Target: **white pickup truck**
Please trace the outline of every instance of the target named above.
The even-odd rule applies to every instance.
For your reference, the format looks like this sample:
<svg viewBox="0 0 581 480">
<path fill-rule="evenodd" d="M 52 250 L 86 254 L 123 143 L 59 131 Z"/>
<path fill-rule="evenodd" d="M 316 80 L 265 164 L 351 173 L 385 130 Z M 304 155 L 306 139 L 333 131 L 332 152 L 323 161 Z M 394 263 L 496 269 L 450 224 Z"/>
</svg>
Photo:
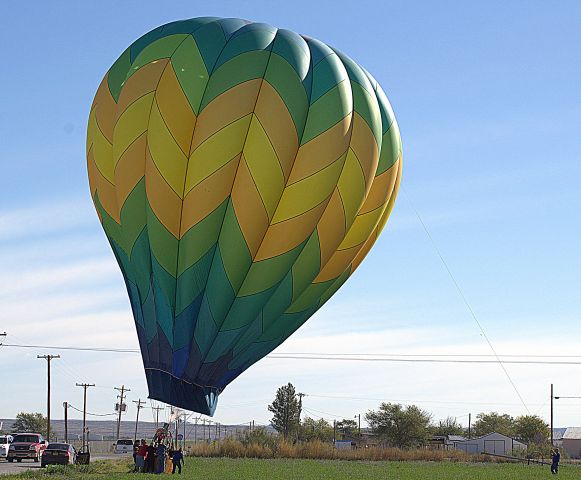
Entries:
<svg viewBox="0 0 581 480">
<path fill-rule="evenodd" d="M 13 437 L 10 435 L 0 435 L 0 459 L 6 459 L 8 455 L 9 447 L 13 440 Z"/>
</svg>

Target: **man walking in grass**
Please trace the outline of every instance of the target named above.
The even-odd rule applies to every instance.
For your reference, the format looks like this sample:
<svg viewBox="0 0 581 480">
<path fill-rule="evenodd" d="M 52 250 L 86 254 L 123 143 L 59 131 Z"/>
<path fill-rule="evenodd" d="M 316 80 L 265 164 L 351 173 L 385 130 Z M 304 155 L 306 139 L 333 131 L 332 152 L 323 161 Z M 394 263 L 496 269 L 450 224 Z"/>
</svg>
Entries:
<svg viewBox="0 0 581 480">
<path fill-rule="evenodd" d="M 178 470 L 178 474 L 181 474 L 183 461 L 183 455 L 181 447 L 179 450 L 176 450 L 172 452 L 172 464 L 173 462 L 172 474 L 175 474 L 176 470 L 176 466 Z"/>
<path fill-rule="evenodd" d="M 552 456 L 551 473 L 554 474 L 558 474 L 558 469 L 560 458 L 559 448 L 555 448 L 552 452 Z"/>
</svg>

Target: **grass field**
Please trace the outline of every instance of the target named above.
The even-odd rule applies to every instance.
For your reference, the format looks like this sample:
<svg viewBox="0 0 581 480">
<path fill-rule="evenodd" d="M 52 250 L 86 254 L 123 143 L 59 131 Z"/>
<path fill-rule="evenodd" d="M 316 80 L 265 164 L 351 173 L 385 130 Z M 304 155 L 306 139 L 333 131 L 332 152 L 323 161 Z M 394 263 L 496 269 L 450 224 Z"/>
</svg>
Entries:
<svg viewBox="0 0 581 480">
<path fill-rule="evenodd" d="M 439 480 L 444 479 L 465 480 L 496 480 L 500 479 L 525 480 L 544 479 L 551 476 L 548 466 L 531 466 L 516 464 L 474 464 L 454 462 L 374 462 L 322 460 L 272 459 L 188 458 L 181 479 L 228 480 L 315 480 L 323 479 L 344 480 Z M 84 471 L 79 467 L 69 468 L 65 471 L 59 468 L 42 471 L 36 470 L 22 474 L 2 477 L 8 479 L 49 479 L 53 480 L 70 479 L 97 479 L 126 480 L 140 478 L 152 478 L 148 475 L 126 473 L 130 467 L 128 463 L 101 461 L 94 464 Z M 558 479 L 581 479 L 581 468 L 574 466 L 566 466 L 561 469 Z"/>
</svg>

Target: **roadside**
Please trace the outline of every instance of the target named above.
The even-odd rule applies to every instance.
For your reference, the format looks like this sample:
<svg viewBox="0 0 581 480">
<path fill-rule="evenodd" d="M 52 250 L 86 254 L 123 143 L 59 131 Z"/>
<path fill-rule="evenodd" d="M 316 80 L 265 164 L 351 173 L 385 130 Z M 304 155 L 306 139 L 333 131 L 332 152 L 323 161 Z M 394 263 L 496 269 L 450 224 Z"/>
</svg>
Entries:
<svg viewBox="0 0 581 480">
<path fill-rule="evenodd" d="M 0 475 L 17 474 L 32 470 L 40 470 L 41 468 L 39 463 L 35 463 L 29 460 L 24 460 L 20 463 L 15 462 L 10 464 L 6 461 L 0 461 Z M 91 457 L 91 461 L 104 460 L 109 460 L 131 458 L 130 454 L 121 455 L 119 454 L 96 454 Z"/>
</svg>

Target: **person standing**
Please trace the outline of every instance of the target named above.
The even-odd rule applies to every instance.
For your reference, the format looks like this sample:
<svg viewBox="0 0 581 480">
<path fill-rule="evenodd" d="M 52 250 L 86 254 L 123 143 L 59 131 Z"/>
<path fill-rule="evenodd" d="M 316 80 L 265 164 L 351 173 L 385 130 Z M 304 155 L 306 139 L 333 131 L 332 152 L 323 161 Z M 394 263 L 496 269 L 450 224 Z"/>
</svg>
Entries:
<svg viewBox="0 0 581 480">
<path fill-rule="evenodd" d="M 172 474 L 175 474 L 176 470 L 176 466 L 178 470 L 178 474 L 181 474 L 182 471 L 183 457 L 182 449 L 180 448 L 179 450 L 173 451 L 172 460 L 173 466 L 172 470 Z"/>
<path fill-rule="evenodd" d="M 155 473 L 160 474 L 165 472 L 165 457 L 166 449 L 165 444 L 161 443 L 157 446 L 156 453 L 157 460 L 156 465 L 156 469 Z"/>
<path fill-rule="evenodd" d="M 148 446 L 146 446 L 145 467 L 144 471 L 146 472 L 144 473 L 154 473 L 155 469 L 155 456 L 156 450 L 152 443 Z"/>
<path fill-rule="evenodd" d="M 558 468 L 560 460 L 560 455 L 559 450 L 560 449 L 556 448 L 552 451 L 552 456 L 551 473 L 554 474 L 558 474 Z"/>
<path fill-rule="evenodd" d="M 142 439 L 136 453 L 136 457 L 135 461 L 136 465 L 136 471 L 142 474 L 145 470 L 145 459 L 147 452 L 147 445 L 146 440 Z"/>
</svg>

